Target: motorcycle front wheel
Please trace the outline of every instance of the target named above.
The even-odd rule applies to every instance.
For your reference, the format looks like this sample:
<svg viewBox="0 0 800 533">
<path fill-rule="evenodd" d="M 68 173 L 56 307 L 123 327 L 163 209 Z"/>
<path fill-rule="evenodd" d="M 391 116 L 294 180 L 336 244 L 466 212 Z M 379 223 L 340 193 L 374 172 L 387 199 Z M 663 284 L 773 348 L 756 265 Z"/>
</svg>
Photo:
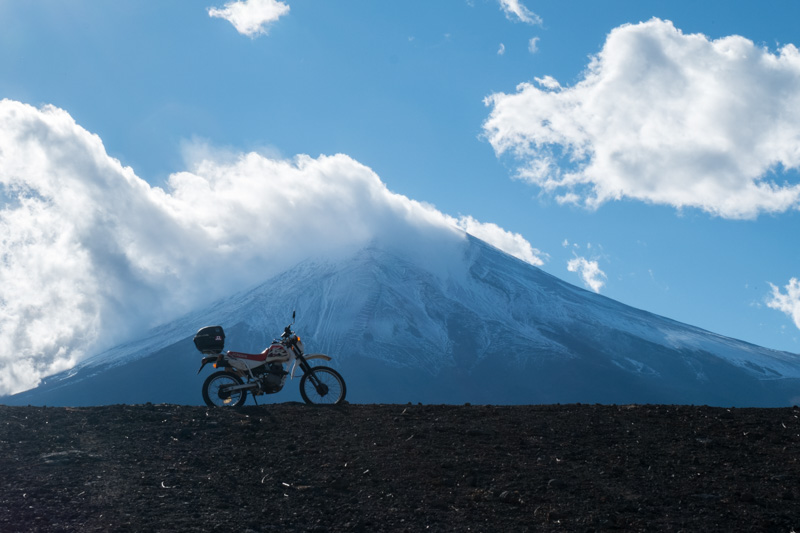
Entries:
<svg viewBox="0 0 800 533">
<path fill-rule="evenodd" d="M 203 385 L 202 392 L 203 398 L 207 406 L 212 407 L 239 407 L 245 403 L 247 391 L 243 390 L 238 390 L 231 392 L 226 391 L 227 387 L 238 385 L 242 385 L 243 381 L 236 375 L 232 373 L 224 371 L 220 371 L 212 374 L 206 379 Z"/>
<path fill-rule="evenodd" d="M 300 392 L 303 399 L 307 404 L 339 404 L 344 401 L 346 393 L 346 386 L 343 378 L 338 372 L 331 368 L 323 366 L 311 367 L 310 372 L 303 375 L 300 381 Z"/>
</svg>

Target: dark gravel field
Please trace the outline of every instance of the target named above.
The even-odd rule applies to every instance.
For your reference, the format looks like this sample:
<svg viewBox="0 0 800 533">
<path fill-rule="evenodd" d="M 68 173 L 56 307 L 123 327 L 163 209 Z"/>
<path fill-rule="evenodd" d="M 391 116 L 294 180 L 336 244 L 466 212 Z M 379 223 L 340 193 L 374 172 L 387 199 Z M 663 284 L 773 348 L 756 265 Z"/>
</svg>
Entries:
<svg viewBox="0 0 800 533">
<path fill-rule="evenodd" d="M 171 405 L 146 405 L 79 408 L 0 407 L 0 531 L 275 531 L 415 531 L 734 531 L 800 531 L 800 409 L 742 409 L 650 405 L 612 406 L 590 405 L 532 406 L 356 405 L 313 407 L 291 403 L 227 410 Z"/>
</svg>

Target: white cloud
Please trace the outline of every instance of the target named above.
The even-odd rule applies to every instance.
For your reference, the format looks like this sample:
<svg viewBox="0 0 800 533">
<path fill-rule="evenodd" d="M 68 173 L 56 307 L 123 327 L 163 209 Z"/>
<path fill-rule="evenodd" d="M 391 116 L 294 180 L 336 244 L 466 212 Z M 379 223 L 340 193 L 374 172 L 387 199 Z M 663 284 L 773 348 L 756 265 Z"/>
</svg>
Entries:
<svg viewBox="0 0 800 533">
<path fill-rule="evenodd" d="M 231 23 L 240 34 L 253 37 L 267 33 L 269 25 L 290 11 L 289 5 L 276 0 L 239 0 L 226 3 L 223 8 L 208 8 L 209 16 L 225 19 Z"/>
<path fill-rule="evenodd" d="M 753 218 L 764 212 L 783 212 L 800 206 L 800 189 L 796 172 L 800 167 L 800 51 L 790 43 L 773 53 L 738 35 L 712 40 L 701 34 L 684 34 L 670 22 L 656 19 L 613 29 L 599 54 L 593 58 L 580 82 L 564 89 L 550 76 L 520 84 L 514 94 L 495 93 L 484 101 L 492 109 L 483 129 L 498 156 L 507 152 L 519 160 L 518 176 L 556 195 L 559 202 L 574 202 L 595 208 L 608 201 L 629 198 L 681 208 L 694 207 L 725 218 Z"/>
<path fill-rule="evenodd" d="M 783 293 L 780 288 L 770 283 L 772 291 L 771 297 L 767 302 L 768 307 L 778 310 L 786 314 L 791 318 L 798 329 L 800 329 L 800 281 L 796 278 L 791 278 L 790 282 L 784 287 L 787 292 Z"/>
<path fill-rule="evenodd" d="M 505 51 L 505 45 L 502 43 L 500 43 L 497 53 L 499 55 L 504 55 Z"/>
<path fill-rule="evenodd" d="M 530 53 L 535 54 L 538 50 L 538 41 L 541 39 L 538 37 L 534 37 L 529 40 L 529 42 L 528 49 Z"/>
<path fill-rule="evenodd" d="M 302 154 L 290 160 L 263 154 L 216 149 L 195 141 L 184 148 L 188 171 L 171 174 L 166 190 L 151 186 L 107 154 L 101 139 L 82 128 L 66 111 L 48 105 L 40 109 L 10 100 L 0 100 L 0 325 L 4 348 L 0 355 L 0 395 L 33 387 L 43 377 L 68 368 L 81 358 L 128 339 L 131 334 L 263 280 L 305 258 L 348 252 L 376 239 L 396 245 L 403 253 L 436 256 L 426 247 L 461 246 L 465 230 L 535 265 L 543 255 L 518 235 L 464 216 L 457 220 L 427 205 L 389 191 L 374 171 L 343 154 L 313 158 Z"/>
<path fill-rule="evenodd" d="M 524 261 L 536 266 L 541 266 L 548 259 L 549 255 L 535 248 L 520 234 L 507 231 L 493 223 L 482 223 L 469 216 L 462 216 L 457 220 L 453 219 L 454 224 L 466 232 Z"/>
<path fill-rule="evenodd" d="M 541 24 L 542 20 L 538 15 L 532 12 L 519 0 L 499 0 L 500 5 L 506 16 L 510 20 L 518 20 L 530 24 Z"/>
<path fill-rule="evenodd" d="M 605 285 L 606 274 L 600 269 L 597 261 L 590 261 L 583 257 L 576 257 L 568 261 L 567 267 L 568 271 L 579 273 L 585 285 L 598 294 L 601 288 Z"/>
<path fill-rule="evenodd" d="M 559 82 L 550 76 L 545 76 L 543 77 L 536 77 L 535 81 L 544 87 L 551 90 L 556 90 L 561 89 Z"/>
</svg>

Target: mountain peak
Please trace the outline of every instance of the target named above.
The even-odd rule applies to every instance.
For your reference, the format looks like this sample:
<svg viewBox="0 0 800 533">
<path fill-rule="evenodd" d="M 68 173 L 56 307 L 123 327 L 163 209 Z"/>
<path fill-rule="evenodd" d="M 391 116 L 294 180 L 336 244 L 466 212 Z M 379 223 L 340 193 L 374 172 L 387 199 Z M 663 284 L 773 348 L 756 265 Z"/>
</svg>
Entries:
<svg viewBox="0 0 800 533">
<path fill-rule="evenodd" d="M 328 353 L 347 380 L 352 402 L 519 403 L 686 403 L 765 406 L 789 405 L 797 401 L 800 366 L 799 356 L 759 347 L 639 310 L 569 284 L 470 236 L 438 250 L 421 247 L 414 255 L 373 241 L 351 255 L 330 260 L 307 260 L 257 286 L 148 332 L 142 338 L 89 358 L 70 372 L 51 378 L 42 390 L 51 404 L 59 402 L 55 388 L 65 391 L 82 380 L 102 380 L 105 372 L 157 364 L 176 368 L 168 383 L 174 388 L 185 379 L 179 403 L 200 403 L 199 387 L 190 377 L 198 356 L 188 341 L 198 328 L 215 323 L 225 327 L 230 350 L 259 352 L 288 322 L 293 309 L 297 311 L 296 328 L 310 351 Z M 165 392 L 150 386 L 135 396 L 138 402 L 168 401 Z M 34 404 L 37 390 L 19 396 Z M 93 403 L 115 403 L 112 398 L 97 398 Z"/>
</svg>

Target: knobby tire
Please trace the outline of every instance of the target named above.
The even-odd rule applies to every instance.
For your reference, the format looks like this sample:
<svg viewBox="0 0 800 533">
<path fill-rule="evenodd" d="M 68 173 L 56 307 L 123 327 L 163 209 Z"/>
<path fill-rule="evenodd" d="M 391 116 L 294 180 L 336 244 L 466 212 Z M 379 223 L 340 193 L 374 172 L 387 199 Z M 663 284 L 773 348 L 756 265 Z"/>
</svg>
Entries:
<svg viewBox="0 0 800 533">
<path fill-rule="evenodd" d="M 331 368 L 324 366 L 317 366 L 311 368 L 310 372 L 303 375 L 300 381 L 300 392 L 303 399 L 307 404 L 324 404 L 333 405 L 342 403 L 346 395 L 346 386 L 343 378 L 338 372 Z M 322 385 L 318 389 L 317 385 Z"/>
</svg>

